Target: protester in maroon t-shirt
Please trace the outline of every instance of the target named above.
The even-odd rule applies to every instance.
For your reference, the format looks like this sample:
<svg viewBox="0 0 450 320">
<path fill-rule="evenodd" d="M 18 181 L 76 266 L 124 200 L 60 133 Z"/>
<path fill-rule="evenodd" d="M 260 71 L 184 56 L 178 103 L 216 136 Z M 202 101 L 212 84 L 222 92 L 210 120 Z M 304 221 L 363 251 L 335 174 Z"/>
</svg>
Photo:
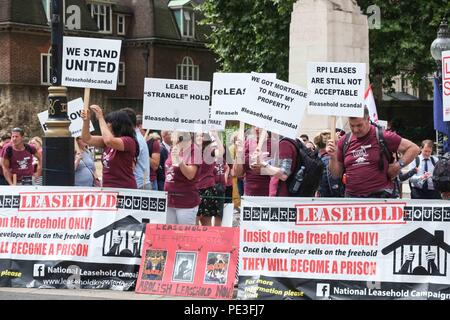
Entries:
<svg viewBox="0 0 450 320">
<path fill-rule="evenodd" d="M 200 172 L 199 168 L 201 164 L 201 152 L 196 144 L 192 142 L 191 137 L 187 132 L 178 137 L 178 133 L 174 131 L 172 140 L 173 146 L 168 158 L 165 163 L 165 183 L 164 190 L 168 192 L 168 200 L 166 220 L 166 224 L 177 224 L 196 225 L 196 216 L 200 199 L 197 187 L 198 178 Z"/>
<path fill-rule="evenodd" d="M 215 182 L 215 174 L 214 172 L 217 159 L 222 159 L 223 155 L 223 145 L 220 139 L 215 132 L 210 134 L 196 134 L 196 144 L 202 149 L 202 163 L 200 176 L 197 185 L 200 195 L 201 201 L 197 215 L 201 225 L 212 226 L 212 217 L 214 217 L 215 225 L 220 225 L 223 212 L 223 202 L 222 205 L 222 210 L 220 210 L 220 204 L 218 191 Z"/>
<path fill-rule="evenodd" d="M 10 185 L 14 185 L 13 177 L 14 173 L 16 175 L 18 184 L 32 184 L 32 178 L 34 174 L 33 155 L 35 155 L 38 160 L 38 168 L 41 169 L 41 157 L 34 146 L 28 144 L 24 144 L 23 139 L 24 131 L 20 128 L 13 128 L 11 135 L 11 143 L 7 146 L 3 152 L 3 171 L 5 178 Z"/>
<path fill-rule="evenodd" d="M 246 140 L 242 151 L 242 142 L 238 139 L 236 143 L 237 148 L 236 159 L 242 158 L 242 152 L 244 152 L 244 164 L 240 164 L 238 161 L 233 164 L 234 173 L 239 177 L 245 176 L 244 185 L 244 195 L 249 196 L 269 196 L 269 190 L 270 176 L 266 174 L 262 174 L 260 164 L 254 161 L 254 154 L 257 148 L 260 132 L 259 128 L 253 127 L 253 135 Z M 268 138 L 259 154 L 263 155 L 265 153 L 270 157 L 271 139 Z"/>
<path fill-rule="evenodd" d="M 91 105 L 90 108 L 95 114 L 99 122 L 101 132 L 102 136 L 92 136 L 89 131 L 90 112 L 82 111 L 81 116 L 83 120 L 82 139 L 85 143 L 98 147 L 103 147 L 104 149 L 102 156 L 103 172 L 103 177 L 102 181 L 103 187 L 124 188 L 136 189 L 137 187 L 133 169 L 139 150 L 138 143 L 136 139 L 134 127 L 127 113 L 123 111 L 115 111 L 108 114 L 104 118 L 102 109 L 97 105 Z"/>
<path fill-rule="evenodd" d="M 352 134 L 345 154 L 343 154 L 343 146 L 347 136 L 342 137 L 337 144 L 332 139 L 328 140 L 326 150 L 330 156 L 329 168 L 334 178 L 340 178 L 345 170 L 346 176 L 346 197 L 363 197 L 382 198 L 393 197 L 394 184 L 392 180 L 398 175 L 401 169 L 414 160 L 420 151 L 418 146 L 408 140 L 401 137 L 395 133 L 383 130 L 384 139 L 389 152 L 399 152 L 403 154 L 402 158 L 394 163 L 389 164 L 386 156 L 382 155 L 383 159 L 383 171 L 380 170 L 380 146 L 376 134 L 376 129 L 370 122 L 368 109 L 365 108 L 363 118 L 349 118 L 350 127 Z"/>
</svg>

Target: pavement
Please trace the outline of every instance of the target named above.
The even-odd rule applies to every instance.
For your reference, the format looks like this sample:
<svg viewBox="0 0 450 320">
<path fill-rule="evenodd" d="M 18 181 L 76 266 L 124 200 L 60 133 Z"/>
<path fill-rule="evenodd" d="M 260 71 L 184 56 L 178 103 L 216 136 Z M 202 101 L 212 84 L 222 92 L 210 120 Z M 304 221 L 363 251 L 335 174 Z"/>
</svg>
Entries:
<svg viewBox="0 0 450 320">
<path fill-rule="evenodd" d="M 181 297 L 156 295 L 142 294 L 138 294 L 134 292 L 128 291 L 100 290 L 82 289 L 49 289 L 27 288 L 0 288 L 0 300 L 204 300 L 200 299 Z"/>
</svg>

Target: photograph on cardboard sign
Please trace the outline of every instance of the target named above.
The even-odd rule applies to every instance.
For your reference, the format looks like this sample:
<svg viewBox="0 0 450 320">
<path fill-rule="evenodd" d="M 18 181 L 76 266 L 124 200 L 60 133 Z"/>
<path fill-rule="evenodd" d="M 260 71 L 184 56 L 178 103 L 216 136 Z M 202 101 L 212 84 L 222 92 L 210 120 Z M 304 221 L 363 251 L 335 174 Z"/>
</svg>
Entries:
<svg viewBox="0 0 450 320">
<path fill-rule="evenodd" d="M 162 280 L 166 263 L 167 254 L 167 250 L 152 250 L 148 249 L 150 250 L 146 250 L 145 259 L 144 269 L 142 275 L 142 280 Z"/>
<path fill-rule="evenodd" d="M 207 262 L 205 271 L 204 282 L 208 284 L 225 284 L 227 280 L 228 267 L 230 254 L 228 253 L 209 252 L 207 258 Z"/>
<path fill-rule="evenodd" d="M 194 273 L 197 256 L 196 252 L 177 252 L 176 255 L 172 277 L 172 281 L 185 282 L 193 282 L 194 277 Z"/>
</svg>

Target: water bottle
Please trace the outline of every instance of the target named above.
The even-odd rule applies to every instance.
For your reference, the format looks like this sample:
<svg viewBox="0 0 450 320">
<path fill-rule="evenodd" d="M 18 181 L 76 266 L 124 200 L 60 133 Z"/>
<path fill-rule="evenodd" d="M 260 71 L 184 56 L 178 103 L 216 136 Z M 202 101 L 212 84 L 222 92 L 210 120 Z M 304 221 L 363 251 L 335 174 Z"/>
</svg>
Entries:
<svg viewBox="0 0 450 320">
<path fill-rule="evenodd" d="M 291 183 L 290 193 L 294 193 L 293 194 L 298 192 L 300 188 L 304 178 L 305 167 L 303 166 L 302 165 L 300 169 L 296 174 L 294 178 L 293 183 L 292 185 Z"/>
</svg>

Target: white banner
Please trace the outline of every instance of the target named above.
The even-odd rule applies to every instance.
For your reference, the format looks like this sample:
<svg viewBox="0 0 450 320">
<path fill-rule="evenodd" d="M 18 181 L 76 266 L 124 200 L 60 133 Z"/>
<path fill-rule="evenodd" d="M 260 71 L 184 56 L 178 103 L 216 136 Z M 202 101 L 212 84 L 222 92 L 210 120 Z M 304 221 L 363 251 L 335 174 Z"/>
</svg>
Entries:
<svg viewBox="0 0 450 320">
<path fill-rule="evenodd" d="M 362 63 L 346 63 L 324 62 L 310 62 L 308 65 L 308 89 L 310 93 L 310 97 L 308 105 L 308 114 L 354 117 L 363 117 L 364 108 L 366 65 Z"/>
<path fill-rule="evenodd" d="M 450 252 L 450 208 L 447 201 L 378 201 L 371 199 L 367 201 L 345 199 L 308 202 L 308 199 L 247 197 L 242 202 L 240 230 L 239 276 L 257 276 L 305 279 L 400 283 L 419 283 L 450 284 L 448 256 Z"/>
<path fill-rule="evenodd" d="M 67 110 L 69 121 L 70 119 L 71 123 L 69 127 L 69 131 L 71 132 L 71 136 L 75 138 L 81 136 L 82 127 L 83 125 L 83 121 L 81 117 L 81 112 L 83 108 L 83 98 L 79 98 L 68 102 Z M 48 131 L 46 123 L 48 119 L 48 110 L 37 114 L 42 128 L 44 132 Z M 95 130 L 91 121 L 90 123 L 90 132 Z"/>
<path fill-rule="evenodd" d="M 144 88 L 143 128 L 148 129 L 180 131 L 197 132 L 206 132 L 210 130 L 209 121 L 210 82 L 201 81 L 191 81 L 164 79 L 146 78 Z"/>
<path fill-rule="evenodd" d="M 62 86 L 100 89 L 109 90 L 116 90 L 118 76 L 120 55 L 121 51 L 121 40 L 102 39 L 96 38 L 68 37 L 64 37 L 63 44 L 62 71 Z"/>
<path fill-rule="evenodd" d="M 290 138 L 296 138 L 297 134 L 298 126 L 305 112 L 307 100 L 307 91 L 299 86 L 258 74 L 252 74 L 248 90 L 246 107 L 241 108 L 240 117 L 243 122 L 247 123 Z"/>
<path fill-rule="evenodd" d="M 77 288 L 115 288 L 119 290 L 126 290 L 133 286 L 137 277 L 137 270 L 141 257 L 141 250 L 144 239 L 144 227 L 146 223 L 166 223 L 166 193 L 142 190 L 99 188 L 54 187 L 12 187 L 0 187 L 0 271 L 16 264 L 15 270 L 23 275 L 14 282 L 14 286 L 30 287 Z"/>
<path fill-rule="evenodd" d="M 450 121 L 450 51 L 445 51 L 443 52 L 442 53 L 442 77 L 443 85 L 442 83 L 443 101 L 443 121 Z"/>
</svg>

